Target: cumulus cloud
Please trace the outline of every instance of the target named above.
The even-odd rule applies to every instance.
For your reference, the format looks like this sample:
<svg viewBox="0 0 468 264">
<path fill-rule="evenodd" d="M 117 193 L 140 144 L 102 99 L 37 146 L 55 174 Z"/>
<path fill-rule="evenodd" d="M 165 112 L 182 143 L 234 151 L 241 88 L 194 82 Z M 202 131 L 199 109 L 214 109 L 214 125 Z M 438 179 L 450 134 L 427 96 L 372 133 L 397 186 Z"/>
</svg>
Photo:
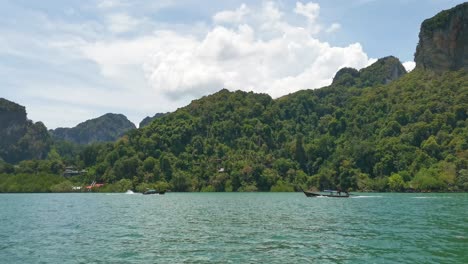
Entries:
<svg viewBox="0 0 468 264">
<path fill-rule="evenodd" d="M 94 62 L 100 68 L 100 74 L 120 87 L 110 92 L 89 90 L 84 98 L 70 91 L 60 94 L 58 90 L 52 93 L 55 97 L 60 96 L 62 101 L 74 104 L 82 103 L 88 105 L 103 104 L 90 98 L 101 98 L 107 94 L 108 106 L 119 104 L 120 108 L 137 107 L 142 110 L 154 108 L 155 104 L 165 111 L 173 109 L 203 95 L 209 94 L 224 88 L 265 93 L 278 97 L 303 89 L 317 88 L 330 84 L 335 73 L 343 67 L 363 68 L 375 60 L 368 57 L 359 43 L 354 43 L 340 48 L 318 39 L 308 27 L 311 20 L 317 20 L 319 5 L 298 3 L 293 11 L 307 17 L 306 26 L 289 24 L 286 14 L 287 10 L 281 10 L 274 2 L 266 2 L 256 10 L 242 4 L 238 9 L 222 11 L 214 15 L 213 20 L 220 23 L 207 28 L 202 35 L 190 35 L 184 31 L 165 29 L 156 30 L 149 34 L 137 34 L 131 38 L 115 37 L 101 40 L 76 42 L 74 46 L 67 44 L 67 48 L 76 48 L 83 57 Z M 120 14 L 113 19 L 114 28 L 108 26 L 110 33 L 126 32 L 137 23 L 138 19 Z M 340 27 L 332 24 L 329 28 Z"/>
<path fill-rule="evenodd" d="M 84 20 L 79 22 L 53 18 L 41 13 L 36 16 L 28 15 L 28 25 L 36 25 L 41 29 L 33 34 L 3 28 L 2 34 L 8 41 L 0 42 L 0 52 L 30 60 L 28 67 L 21 67 L 22 73 L 15 80 L 15 85 L 3 85 L 7 87 L 19 87 L 15 93 L 18 97 L 37 102 L 51 107 L 45 109 L 33 105 L 32 112 L 39 112 L 32 118 L 45 121 L 51 127 L 67 125 L 111 111 L 124 113 L 137 124 L 142 117 L 159 112 L 172 111 L 196 98 L 225 88 L 268 93 L 275 98 L 302 89 L 317 88 L 330 84 L 335 73 L 342 67 L 362 68 L 374 61 L 368 57 L 359 42 L 343 46 L 333 46 L 319 39 L 317 32 L 336 32 L 340 27 L 338 23 L 328 25 L 320 23 L 320 5 L 313 3 L 298 3 L 287 8 L 274 2 L 263 2 L 258 6 L 250 6 L 243 4 L 236 8 L 212 14 L 212 24 L 194 22 L 189 25 L 180 22 L 160 21 L 150 15 L 155 11 L 173 5 L 173 0 L 150 1 L 106 0 L 96 0 L 96 19 Z M 67 122 L 59 115 L 47 115 L 47 111 L 67 114 Z M 3 72 L 20 71 L 19 67 L 9 67 Z M 141 14 L 140 10 L 152 10 Z M 90 109 L 84 113 L 78 109 Z M 36 70 L 40 63 L 41 71 Z"/>
<path fill-rule="evenodd" d="M 278 8 L 274 2 L 268 1 L 270 2 L 264 2 L 263 7 L 260 13 L 261 14 L 260 17 L 262 19 L 266 22 L 275 22 L 281 19 L 283 15 L 283 14 Z"/>
<path fill-rule="evenodd" d="M 415 68 L 416 64 L 414 61 L 407 61 L 403 63 L 403 65 L 408 72 L 412 71 Z"/>
<path fill-rule="evenodd" d="M 158 39 L 158 35 L 154 36 L 146 36 L 128 40 L 123 39 L 119 40 L 100 41 L 92 43 L 83 43 L 79 45 L 80 52 L 87 58 L 93 61 L 99 65 L 102 74 L 107 77 L 118 77 L 125 73 L 128 67 L 138 68 L 142 69 L 143 65 L 150 57 L 150 53 L 156 51 L 158 47 L 167 43 L 162 39 Z"/>
<path fill-rule="evenodd" d="M 246 18 L 247 23 L 232 27 L 228 27 L 217 25 L 201 38 L 181 35 L 174 32 L 158 33 L 154 36 L 156 52 L 152 54 L 150 62 L 145 63 L 145 71 L 149 82 L 157 92 L 176 98 L 207 94 L 225 87 L 232 90 L 242 90 L 268 93 L 273 96 L 278 97 L 302 89 L 321 87 L 330 83 L 337 70 L 343 67 L 361 68 L 369 64 L 370 60 L 359 43 L 355 43 L 344 47 L 334 47 L 313 37 L 312 33 L 303 27 L 291 25 L 283 18 L 283 14 L 274 3 L 268 2 L 261 9 L 251 13 L 261 15 Z M 312 3 L 305 4 L 297 3 L 295 12 L 305 16 L 310 20 L 317 20 L 319 5 Z M 265 34 L 265 25 L 270 25 L 269 29 L 271 34 Z M 233 12 L 248 8 L 243 6 Z M 164 45 L 165 42 L 175 43 L 173 45 Z"/>
<path fill-rule="evenodd" d="M 282 10 L 273 2 L 264 2 L 260 7 L 253 9 L 244 4 L 234 10 L 221 11 L 213 16 L 214 25 L 206 29 L 203 34 L 193 35 L 174 29 L 156 30 L 149 34 L 140 32 L 132 37 L 120 37 L 119 33 L 130 32 L 145 21 L 133 17 L 126 13 L 110 13 L 107 17 L 106 29 L 114 36 L 92 41 L 81 40 L 55 44 L 67 50 L 75 48 L 85 58 L 94 62 L 99 68 L 100 74 L 121 87 L 112 92 L 102 91 L 102 95 L 108 93 L 109 104 L 125 105 L 127 101 L 138 102 L 137 96 L 144 96 L 145 100 L 139 100 L 138 108 L 150 108 L 153 102 L 169 105 L 180 105 L 200 96 L 212 93 L 223 88 L 268 93 L 275 98 L 298 90 L 322 87 L 331 83 L 333 76 L 342 67 L 362 68 L 374 61 L 368 57 L 359 43 L 355 43 L 341 47 L 335 47 L 317 38 L 310 28 L 312 21 L 316 27 L 323 26 L 318 23 L 320 6 L 314 3 L 297 3 L 293 10 Z M 91 100 L 89 96 L 78 96 L 70 91 L 61 95 L 62 101 L 92 105 L 99 103 Z M 307 17 L 306 25 L 294 25 L 287 20 L 286 11 Z M 339 30 L 339 23 L 328 26 L 329 32 Z M 101 98 L 100 92 L 91 90 L 86 94 L 94 94 L 96 98 Z M 52 94 L 59 96 L 59 92 L 55 90 Z M 119 100 L 119 95 L 127 100 Z"/>
<path fill-rule="evenodd" d="M 325 33 L 333 33 L 339 31 L 341 28 L 341 24 L 337 23 L 334 23 L 328 27 L 325 31 L 327 32 Z"/>
<path fill-rule="evenodd" d="M 239 8 L 233 11 L 228 10 L 219 12 L 214 15 L 212 20 L 216 23 L 238 23 L 242 22 L 244 17 L 250 12 L 250 9 L 244 4 L 242 4 Z"/>
<path fill-rule="evenodd" d="M 235 90 L 239 89 L 243 90 L 268 93 L 276 97 L 302 89 L 319 87 L 329 84 L 331 79 L 339 68 L 346 66 L 360 68 L 367 65 L 369 59 L 362 49 L 361 44 L 353 44 L 346 47 L 333 47 L 310 37 L 305 30 L 293 32 L 285 32 L 283 36 L 264 41 L 256 37 L 254 29 L 247 25 L 243 25 L 234 30 L 221 27 L 216 27 L 201 40 L 191 39 L 186 39 L 183 46 L 179 46 L 175 49 L 161 46 L 159 51 L 153 55 L 151 63 L 147 64 L 146 70 L 149 81 L 157 91 L 175 98 L 189 94 L 194 95 L 200 95 L 210 93 L 224 87 Z"/>
<path fill-rule="evenodd" d="M 300 2 L 297 2 L 294 11 L 296 13 L 305 16 L 309 21 L 314 22 L 316 21 L 319 16 L 320 8 L 319 4 L 311 2 L 304 4 Z"/>
</svg>

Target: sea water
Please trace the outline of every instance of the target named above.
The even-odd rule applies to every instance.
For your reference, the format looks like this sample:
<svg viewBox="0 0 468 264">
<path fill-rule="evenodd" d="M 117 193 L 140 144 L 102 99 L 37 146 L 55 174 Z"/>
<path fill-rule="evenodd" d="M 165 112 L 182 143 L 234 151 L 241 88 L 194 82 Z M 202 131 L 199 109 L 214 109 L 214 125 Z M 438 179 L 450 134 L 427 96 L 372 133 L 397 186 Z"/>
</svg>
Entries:
<svg viewBox="0 0 468 264">
<path fill-rule="evenodd" d="M 312 263 L 468 263 L 468 194 L 363 194 L 347 199 L 325 198 L 307 198 L 301 193 L 167 193 L 163 195 L 98 194 L 89 193 L 85 194 L 0 194 L 0 263 L 297 263 L 301 262 Z"/>
</svg>

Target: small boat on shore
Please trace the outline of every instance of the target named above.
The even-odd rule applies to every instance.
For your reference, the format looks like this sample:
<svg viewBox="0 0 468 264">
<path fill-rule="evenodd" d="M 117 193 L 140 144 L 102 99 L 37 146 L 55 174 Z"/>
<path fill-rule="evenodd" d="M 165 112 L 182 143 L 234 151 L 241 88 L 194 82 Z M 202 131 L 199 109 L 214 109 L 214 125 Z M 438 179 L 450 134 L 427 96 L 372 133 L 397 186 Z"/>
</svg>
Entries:
<svg viewBox="0 0 468 264">
<path fill-rule="evenodd" d="M 154 194 L 164 195 L 166 191 L 166 190 L 159 191 L 152 189 L 150 189 L 148 190 L 144 192 L 143 191 L 143 195 L 147 195 Z"/>
<path fill-rule="evenodd" d="M 332 190 L 326 190 L 323 192 L 311 192 L 302 190 L 304 194 L 308 197 L 321 197 L 340 198 L 348 198 L 350 197 L 349 193 L 345 192 L 342 194 L 343 193 L 338 191 Z"/>
</svg>

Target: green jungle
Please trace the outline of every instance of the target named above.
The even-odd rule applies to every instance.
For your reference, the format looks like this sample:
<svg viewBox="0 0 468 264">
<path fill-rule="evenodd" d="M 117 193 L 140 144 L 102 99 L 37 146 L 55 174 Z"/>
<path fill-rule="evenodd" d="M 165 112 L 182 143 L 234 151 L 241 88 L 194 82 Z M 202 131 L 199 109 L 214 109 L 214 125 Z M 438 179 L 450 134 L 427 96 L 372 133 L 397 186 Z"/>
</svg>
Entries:
<svg viewBox="0 0 468 264">
<path fill-rule="evenodd" d="M 312 187 L 322 189 L 339 187 L 357 191 L 402 191 L 410 188 L 419 191 L 468 191 L 468 127 L 467 123 L 468 77 L 465 70 L 440 73 L 417 69 L 386 85 L 370 85 L 365 81 L 345 73 L 331 86 L 315 90 L 305 90 L 274 100 L 267 95 L 223 90 L 195 101 L 189 105 L 154 121 L 144 128 L 132 130 L 114 143 L 97 143 L 84 146 L 62 141 L 50 142 L 46 159 L 23 160 L 15 165 L 4 162 L 0 164 L 0 192 L 49 192 L 70 191 L 72 186 L 88 184 L 93 181 L 107 183 L 100 191 L 125 191 L 129 189 L 141 191 L 147 188 L 168 189 L 176 191 L 294 191 L 299 186 L 305 189 Z M 88 170 L 85 174 L 67 178 L 60 175 L 68 164 Z M 40 145 L 45 143 L 41 141 L 28 144 Z"/>
<path fill-rule="evenodd" d="M 363 69 L 342 68 L 335 76 L 331 85 L 320 89 L 299 91 L 274 100 L 266 94 L 238 91 L 232 92 L 224 89 L 214 94 L 203 97 L 171 113 L 157 115 L 145 121 L 145 126 L 127 131 L 115 141 L 79 144 L 54 137 L 41 122 L 6 127 L 0 135 L 0 192 L 59 192 L 82 191 L 120 192 L 131 190 L 142 192 L 147 189 L 204 192 L 242 192 L 261 191 L 288 192 L 303 189 L 332 189 L 339 188 L 351 191 L 399 192 L 406 191 L 468 191 L 468 83 L 466 51 L 456 48 L 454 62 L 443 60 L 451 51 L 436 51 L 426 39 L 431 39 L 435 31 L 449 34 L 453 23 L 463 21 L 457 18 L 468 12 L 468 2 L 423 22 L 420 35 L 420 43 L 415 54 L 416 68 L 408 74 L 396 57 L 386 57 Z M 22 107 L 1 98 L 0 112 L 21 111 Z M 100 131 L 94 127 L 97 123 L 86 123 L 74 134 L 78 137 L 88 131 Z M 468 33 L 460 42 L 448 44 L 466 46 Z M 0 115 L 1 122 L 10 122 L 12 117 Z M 81 189 L 93 182 L 105 185 Z M 130 128 L 134 124 L 123 124 Z"/>
</svg>

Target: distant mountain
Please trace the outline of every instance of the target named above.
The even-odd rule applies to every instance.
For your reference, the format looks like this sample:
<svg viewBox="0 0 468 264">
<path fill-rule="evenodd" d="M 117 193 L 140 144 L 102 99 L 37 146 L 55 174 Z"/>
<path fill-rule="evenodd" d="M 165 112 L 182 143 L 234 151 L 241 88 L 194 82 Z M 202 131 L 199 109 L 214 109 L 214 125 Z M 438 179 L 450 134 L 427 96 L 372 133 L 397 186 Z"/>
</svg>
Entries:
<svg viewBox="0 0 468 264">
<path fill-rule="evenodd" d="M 139 128 L 141 128 L 148 125 L 153 121 L 156 119 L 160 118 L 170 113 L 168 112 L 166 113 L 157 113 L 152 117 L 148 116 L 141 121 L 139 125 Z"/>
<path fill-rule="evenodd" d="M 27 119 L 27 115 L 25 107 L 0 97 L 0 158 L 8 162 L 13 163 L 26 159 L 42 159 L 46 157 L 50 147 L 51 140 L 46 128 L 42 122 L 37 122 L 35 123 Z"/>
<path fill-rule="evenodd" d="M 115 141 L 129 131 L 136 128 L 134 124 L 127 119 L 127 117 L 121 114 L 115 114 L 109 113 L 100 117 L 83 122 L 72 128 L 58 128 L 54 130 L 50 130 L 50 132 L 55 139 L 70 141 L 79 144 L 89 144 L 95 142 L 106 142 Z"/>
</svg>

